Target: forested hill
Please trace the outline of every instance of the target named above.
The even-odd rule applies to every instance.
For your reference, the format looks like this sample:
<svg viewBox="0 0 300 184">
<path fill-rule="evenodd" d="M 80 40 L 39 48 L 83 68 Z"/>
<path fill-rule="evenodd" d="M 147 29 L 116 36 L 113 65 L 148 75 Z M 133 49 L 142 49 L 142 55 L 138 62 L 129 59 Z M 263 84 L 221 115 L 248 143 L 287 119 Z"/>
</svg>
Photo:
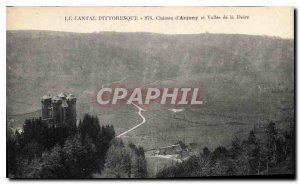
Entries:
<svg viewBox="0 0 300 184">
<path fill-rule="evenodd" d="M 39 105 L 39 97 L 46 93 L 56 94 L 62 91 L 66 91 L 78 94 L 80 98 L 85 98 L 91 94 L 98 84 L 119 80 L 125 78 L 128 85 L 137 85 L 157 80 L 172 78 L 182 82 L 203 79 L 200 75 L 214 75 L 225 74 L 233 72 L 236 77 L 246 76 L 261 83 L 286 83 L 288 88 L 293 88 L 294 44 L 293 40 L 283 39 L 274 37 L 241 35 L 210 34 L 178 35 L 168 35 L 148 33 L 121 33 L 111 32 L 89 33 L 76 33 L 41 31 L 7 31 L 7 98 L 19 101 L 26 99 L 26 103 L 35 104 L 34 108 L 23 104 L 16 105 L 13 101 L 8 101 L 8 113 L 20 113 L 32 110 L 36 110 Z M 210 79 L 205 80 L 210 84 Z"/>
</svg>

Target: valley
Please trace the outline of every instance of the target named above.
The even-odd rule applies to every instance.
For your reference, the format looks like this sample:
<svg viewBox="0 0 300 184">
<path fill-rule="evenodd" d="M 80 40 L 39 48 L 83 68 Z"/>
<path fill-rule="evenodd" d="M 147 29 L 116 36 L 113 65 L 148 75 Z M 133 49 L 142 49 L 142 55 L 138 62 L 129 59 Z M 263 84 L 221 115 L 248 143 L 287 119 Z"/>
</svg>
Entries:
<svg viewBox="0 0 300 184">
<path fill-rule="evenodd" d="M 9 126 L 17 129 L 21 127 L 26 118 L 38 117 L 40 113 L 40 97 L 46 94 L 57 94 L 63 91 L 74 94 L 78 97 L 77 108 L 77 116 L 79 120 L 87 113 L 98 116 L 101 124 L 110 124 L 114 126 L 117 136 L 133 128 L 135 129 L 123 135 L 122 139 L 143 146 L 145 150 L 156 149 L 163 146 L 171 145 L 181 140 L 194 150 L 201 150 L 205 145 L 212 149 L 220 145 L 230 145 L 233 136 L 245 137 L 251 129 L 265 124 L 272 120 L 276 122 L 281 129 L 294 125 L 294 72 L 294 58 L 293 41 L 274 37 L 239 35 L 204 34 L 194 35 L 167 35 L 147 33 L 115 33 L 111 32 L 95 33 L 75 33 L 40 31 L 7 31 L 7 118 Z M 103 85 L 116 81 L 131 88 L 143 86 L 156 88 L 171 87 L 178 84 L 203 88 L 203 107 L 196 109 L 185 109 L 179 112 L 170 111 L 168 107 L 153 105 L 139 107 L 145 110 L 141 112 L 145 120 L 139 115 L 139 110 L 136 106 L 128 104 L 117 109 L 107 109 L 99 107 L 96 101 L 97 90 Z M 142 126 L 134 127 L 142 123 Z"/>
</svg>

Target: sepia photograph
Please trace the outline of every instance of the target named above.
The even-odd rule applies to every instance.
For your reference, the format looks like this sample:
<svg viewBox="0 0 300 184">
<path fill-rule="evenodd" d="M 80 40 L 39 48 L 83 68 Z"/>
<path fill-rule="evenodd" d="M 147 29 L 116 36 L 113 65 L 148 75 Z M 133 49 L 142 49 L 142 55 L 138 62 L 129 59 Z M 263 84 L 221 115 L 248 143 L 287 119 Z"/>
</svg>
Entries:
<svg viewBox="0 0 300 184">
<path fill-rule="evenodd" d="M 10 179 L 169 179 L 252 179 L 272 178 L 295 179 L 296 171 L 295 87 L 296 83 L 295 46 L 295 9 L 291 7 L 202 7 L 193 6 L 129 7 L 73 7 L 69 6 L 49 7 L 35 7 L 15 6 L 6 8 L 6 177 Z"/>
</svg>

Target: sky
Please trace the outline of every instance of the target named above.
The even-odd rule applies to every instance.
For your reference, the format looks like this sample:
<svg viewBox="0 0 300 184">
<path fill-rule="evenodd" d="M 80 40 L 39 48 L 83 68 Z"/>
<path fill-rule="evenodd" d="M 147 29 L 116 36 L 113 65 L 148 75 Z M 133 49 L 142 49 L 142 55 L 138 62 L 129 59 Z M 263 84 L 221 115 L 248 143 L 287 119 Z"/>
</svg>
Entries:
<svg viewBox="0 0 300 184">
<path fill-rule="evenodd" d="M 46 30 L 55 31 L 78 32 L 83 32 L 83 33 L 108 31 L 123 32 L 150 32 L 168 34 L 183 34 L 214 33 L 237 34 L 262 35 L 273 36 L 292 39 L 294 38 L 294 9 L 291 7 L 7 7 L 7 30 Z M 106 20 L 98 20 L 99 16 L 137 16 L 138 20 L 134 21 Z M 198 20 L 176 20 L 176 16 L 187 16 L 198 17 Z M 81 16 L 95 16 L 96 20 L 74 20 Z M 162 17 L 173 17 L 173 20 L 156 20 Z M 237 15 L 247 17 L 247 19 L 237 19 Z M 152 16 L 153 20 L 145 20 L 145 16 Z M 216 16 L 222 19 L 208 19 L 209 16 L 213 17 Z M 65 21 L 66 17 L 72 17 L 72 21 Z M 224 15 L 228 19 L 223 19 Z M 230 19 L 231 15 L 235 19 Z"/>
</svg>

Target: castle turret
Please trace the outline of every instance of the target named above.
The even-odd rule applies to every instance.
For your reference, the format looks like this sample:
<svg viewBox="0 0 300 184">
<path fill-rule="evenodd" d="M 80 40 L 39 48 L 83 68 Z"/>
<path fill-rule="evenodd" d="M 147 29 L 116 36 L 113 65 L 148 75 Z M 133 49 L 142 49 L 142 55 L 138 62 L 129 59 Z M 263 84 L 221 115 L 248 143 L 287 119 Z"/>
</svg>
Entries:
<svg viewBox="0 0 300 184">
<path fill-rule="evenodd" d="M 66 97 L 66 101 L 68 106 L 66 116 L 69 121 L 69 122 L 72 127 L 76 126 L 76 117 L 77 119 L 76 110 L 76 97 L 74 95 L 70 94 Z"/>
<path fill-rule="evenodd" d="M 66 100 L 67 95 L 66 94 L 61 92 L 58 96 L 59 97 L 63 100 Z"/>
<path fill-rule="evenodd" d="M 57 96 L 62 99 L 62 122 L 63 124 L 67 123 L 67 114 L 68 106 L 66 100 L 67 95 L 63 93 L 61 93 Z"/>
<path fill-rule="evenodd" d="M 42 108 L 42 120 L 46 120 L 50 118 L 51 118 L 51 96 L 49 95 L 45 95 L 41 98 Z"/>
<path fill-rule="evenodd" d="M 52 98 L 52 103 L 53 113 L 52 111 L 53 122 L 54 124 L 60 126 L 62 123 L 62 118 L 63 114 L 62 109 L 62 99 L 60 97 L 56 96 Z"/>
</svg>

